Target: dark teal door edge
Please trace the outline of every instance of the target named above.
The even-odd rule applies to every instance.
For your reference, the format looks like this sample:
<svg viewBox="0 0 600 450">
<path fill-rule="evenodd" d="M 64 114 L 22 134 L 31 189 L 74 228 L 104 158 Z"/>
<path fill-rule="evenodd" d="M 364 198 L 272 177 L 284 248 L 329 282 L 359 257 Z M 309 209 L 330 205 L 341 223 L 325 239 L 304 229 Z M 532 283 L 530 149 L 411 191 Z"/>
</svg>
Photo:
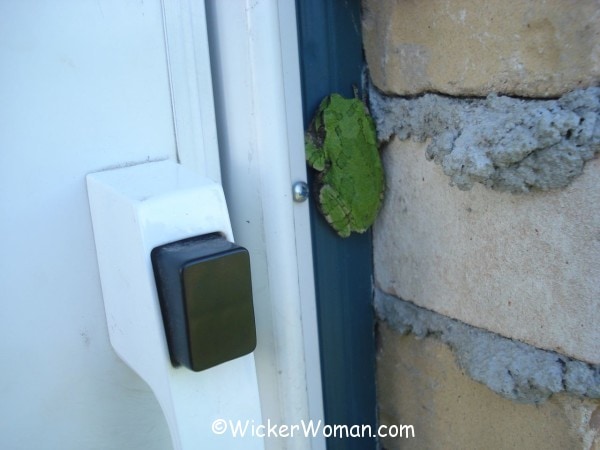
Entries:
<svg viewBox="0 0 600 450">
<path fill-rule="evenodd" d="M 332 425 L 370 425 L 374 433 L 376 429 L 375 360 L 374 321 L 372 303 L 372 241 L 370 232 L 342 239 L 333 231 L 317 211 L 311 198 L 311 221 L 322 371 L 326 423 Z M 360 86 L 364 64 L 360 20 L 360 0 L 296 0 L 300 49 L 304 121 L 307 126 L 322 99 L 333 91 L 348 97 L 353 96 L 353 86 Z M 328 449 L 376 449 L 376 440 L 372 438 L 343 438 L 333 437 L 328 439 Z M 312 184 L 312 173 L 308 181 Z"/>
</svg>

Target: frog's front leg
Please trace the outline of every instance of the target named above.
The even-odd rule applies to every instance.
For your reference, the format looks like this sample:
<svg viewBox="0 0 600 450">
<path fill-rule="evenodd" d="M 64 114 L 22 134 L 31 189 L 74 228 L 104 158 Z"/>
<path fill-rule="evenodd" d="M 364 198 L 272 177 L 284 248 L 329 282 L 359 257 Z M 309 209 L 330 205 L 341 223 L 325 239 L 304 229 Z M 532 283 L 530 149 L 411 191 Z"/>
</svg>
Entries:
<svg viewBox="0 0 600 450">
<path fill-rule="evenodd" d="M 320 207 L 327 221 L 336 231 L 341 237 L 348 237 L 353 230 L 351 226 L 352 220 L 350 208 L 344 200 L 335 189 L 328 185 L 324 185 L 319 192 Z"/>
<path fill-rule="evenodd" d="M 326 168 L 327 162 L 327 155 L 324 149 L 320 148 L 315 145 L 313 137 L 307 133 L 305 138 L 306 140 L 305 153 L 306 151 L 306 159 L 309 165 L 316 170 L 322 172 Z"/>
</svg>

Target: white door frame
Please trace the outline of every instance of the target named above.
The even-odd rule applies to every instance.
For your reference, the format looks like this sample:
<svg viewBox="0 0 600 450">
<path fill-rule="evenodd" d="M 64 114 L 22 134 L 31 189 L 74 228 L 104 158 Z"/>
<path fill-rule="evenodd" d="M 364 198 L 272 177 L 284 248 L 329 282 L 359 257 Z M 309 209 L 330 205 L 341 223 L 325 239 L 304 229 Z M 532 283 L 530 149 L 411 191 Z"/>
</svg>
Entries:
<svg viewBox="0 0 600 450">
<path fill-rule="evenodd" d="M 323 419 L 308 204 L 292 202 L 291 182 L 305 179 L 294 0 L 224 0 L 92 1 L 64 2 L 65 8 L 51 1 L 32 0 L 28 2 L 1 2 L 2 52 L 8 70 L 3 71 L 2 146 L 1 208 L 6 218 L 0 227 L 5 252 L 0 280 L 5 298 L 1 303 L 3 343 L 0 349 L 6 361 L 0 385 L 5 407 L 1 408 L 0 442 L 7 448 L 55 447 L 71 448 L 127 446 L 131 448 L 165 447 L 168 439 L 159 408 L 145 385 L 117 357 L 108 341 L 85 180 L 88 173 L 152 161 L 173 160 L 224 184 L 235 239 L 251 253 L 258 341 L 255 355 L 263 421 L 281 425 L 297 425 L 302 421 Z M 294 437 L 266 438 L 267 448 L 324 448 L 323 436 L 310 440 L 297 433 Z"/>
<path fill-rule="evenodd" d="M 251 257 L 258 344 L 255 352 L 263 421 L 283 425 L 323 421 L 323 408 L 311 240 L 308 203 L 294 203 L 292 195 L 292 183 L 306 180 L 300 78 L 295 5 L 293 0 L 256 0 L 238 1 L 206 0 L 206 11 L 211 58 L 212 80 L 216 113 L 221 174 L 236 242 L 249 249 Z M 208 73 L 200 64 L 207 49 L 202 43 L 206 25 L 202 3 L 191 0 L 163 0 L 178 156 L 181 163 L 219 180 L 218 160 L 200 161 L 198 149 L 205 148 L 204 155 L 218 143 L 212 127 L 212 98 L 197 88 L 206 85 Z M 325 449 L 324 436 L 307 439 L 300 433 L 292 437 L 266 437 L 266 448 L 303 448 Z"/>
<path fill-rule="evenodd" d="M 215 118 L 214 100 L 212 94 L 212 75 L 205 65 L 210 59 L 207 35 L 206 13 L 204 1 L 184 0 L 161 0 L 163 15 L 167 61 L 168 65 L 173 117 L 173 126 L 176 142 L 176 153 L 178 162 L 193 170 L 218 182 L 221 180 L 219 160 L 219 151 Z"/>
</svg>

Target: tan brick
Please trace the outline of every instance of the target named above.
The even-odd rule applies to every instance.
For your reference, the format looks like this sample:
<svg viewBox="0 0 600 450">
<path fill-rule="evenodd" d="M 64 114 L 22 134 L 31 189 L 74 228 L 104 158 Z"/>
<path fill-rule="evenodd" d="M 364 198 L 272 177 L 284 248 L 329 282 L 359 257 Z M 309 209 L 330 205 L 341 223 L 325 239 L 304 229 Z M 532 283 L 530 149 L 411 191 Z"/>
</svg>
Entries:
<svg viewBox="0 0 600 450">
<path fill-rule="evenodd" d="M 430 91 L 456 95 L 484 96 L 490 92 L 536 97 L 558 96 L 573 89 L 598 84 L 600 80 L 600 0 L 579 0 L 575 1 L 551 0 L 533 2 L 524 0 L 497 1 L 447 0 L 363 0 L 363 36 L 366 56 L 371 76 L 376 86 L 387 93 L 409 95 Z"/>
<path fill-rule="evenodd" d="M 387 450 L 400 449 L 540 449 L 591 449 L 598 431 L 593 422 L 594 409 L 598 407 L 598 402 L 583 400 L 567 395 L 558 395 L 539 405 L 519 404 L 503 398 L 466 376 L 455 363 L 453 354 L 449 347 L 434 338 L 416 339 L 412 336 L 400 336 L 383 324 L 380 328 L 380 350 L 377 361 L 377 382 L 380 423 L 384 425 L 414 425 L 415 438 L 386 438 L 381 441 Z"/>
<path fill-rule="evenodd" d="M 593 363 L 600 363 L 600 263 L 600 159 L 588 161 L 582 175 L 565 189 L 525 195 L 494 192 L 478 184 L 468 192 L 449 186 L 449 180 L 438 165 L 425 159 L 426 143 L 392 140 L 383 153 L 387 184 L 386 199 L 374 230 L 375 280 L 382 290 L 423 307 L 505 336 Z"/>
</svg>

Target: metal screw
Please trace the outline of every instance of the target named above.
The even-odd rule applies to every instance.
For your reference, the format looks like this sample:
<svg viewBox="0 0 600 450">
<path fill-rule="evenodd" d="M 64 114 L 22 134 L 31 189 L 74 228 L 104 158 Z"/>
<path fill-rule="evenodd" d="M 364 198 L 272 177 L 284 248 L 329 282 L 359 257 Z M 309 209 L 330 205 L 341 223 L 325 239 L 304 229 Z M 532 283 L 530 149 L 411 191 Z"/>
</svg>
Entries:
<svg viewBox="0 0 600 450">
<path fill-rule="evenodd" d="M 293 184 L 293 198 L 295 202 L 303 202 L 307 200 L 309 195 L 309 189 L 307 183 L 303 182 L 304 181 L 300 181 Z"/>
</svg>

